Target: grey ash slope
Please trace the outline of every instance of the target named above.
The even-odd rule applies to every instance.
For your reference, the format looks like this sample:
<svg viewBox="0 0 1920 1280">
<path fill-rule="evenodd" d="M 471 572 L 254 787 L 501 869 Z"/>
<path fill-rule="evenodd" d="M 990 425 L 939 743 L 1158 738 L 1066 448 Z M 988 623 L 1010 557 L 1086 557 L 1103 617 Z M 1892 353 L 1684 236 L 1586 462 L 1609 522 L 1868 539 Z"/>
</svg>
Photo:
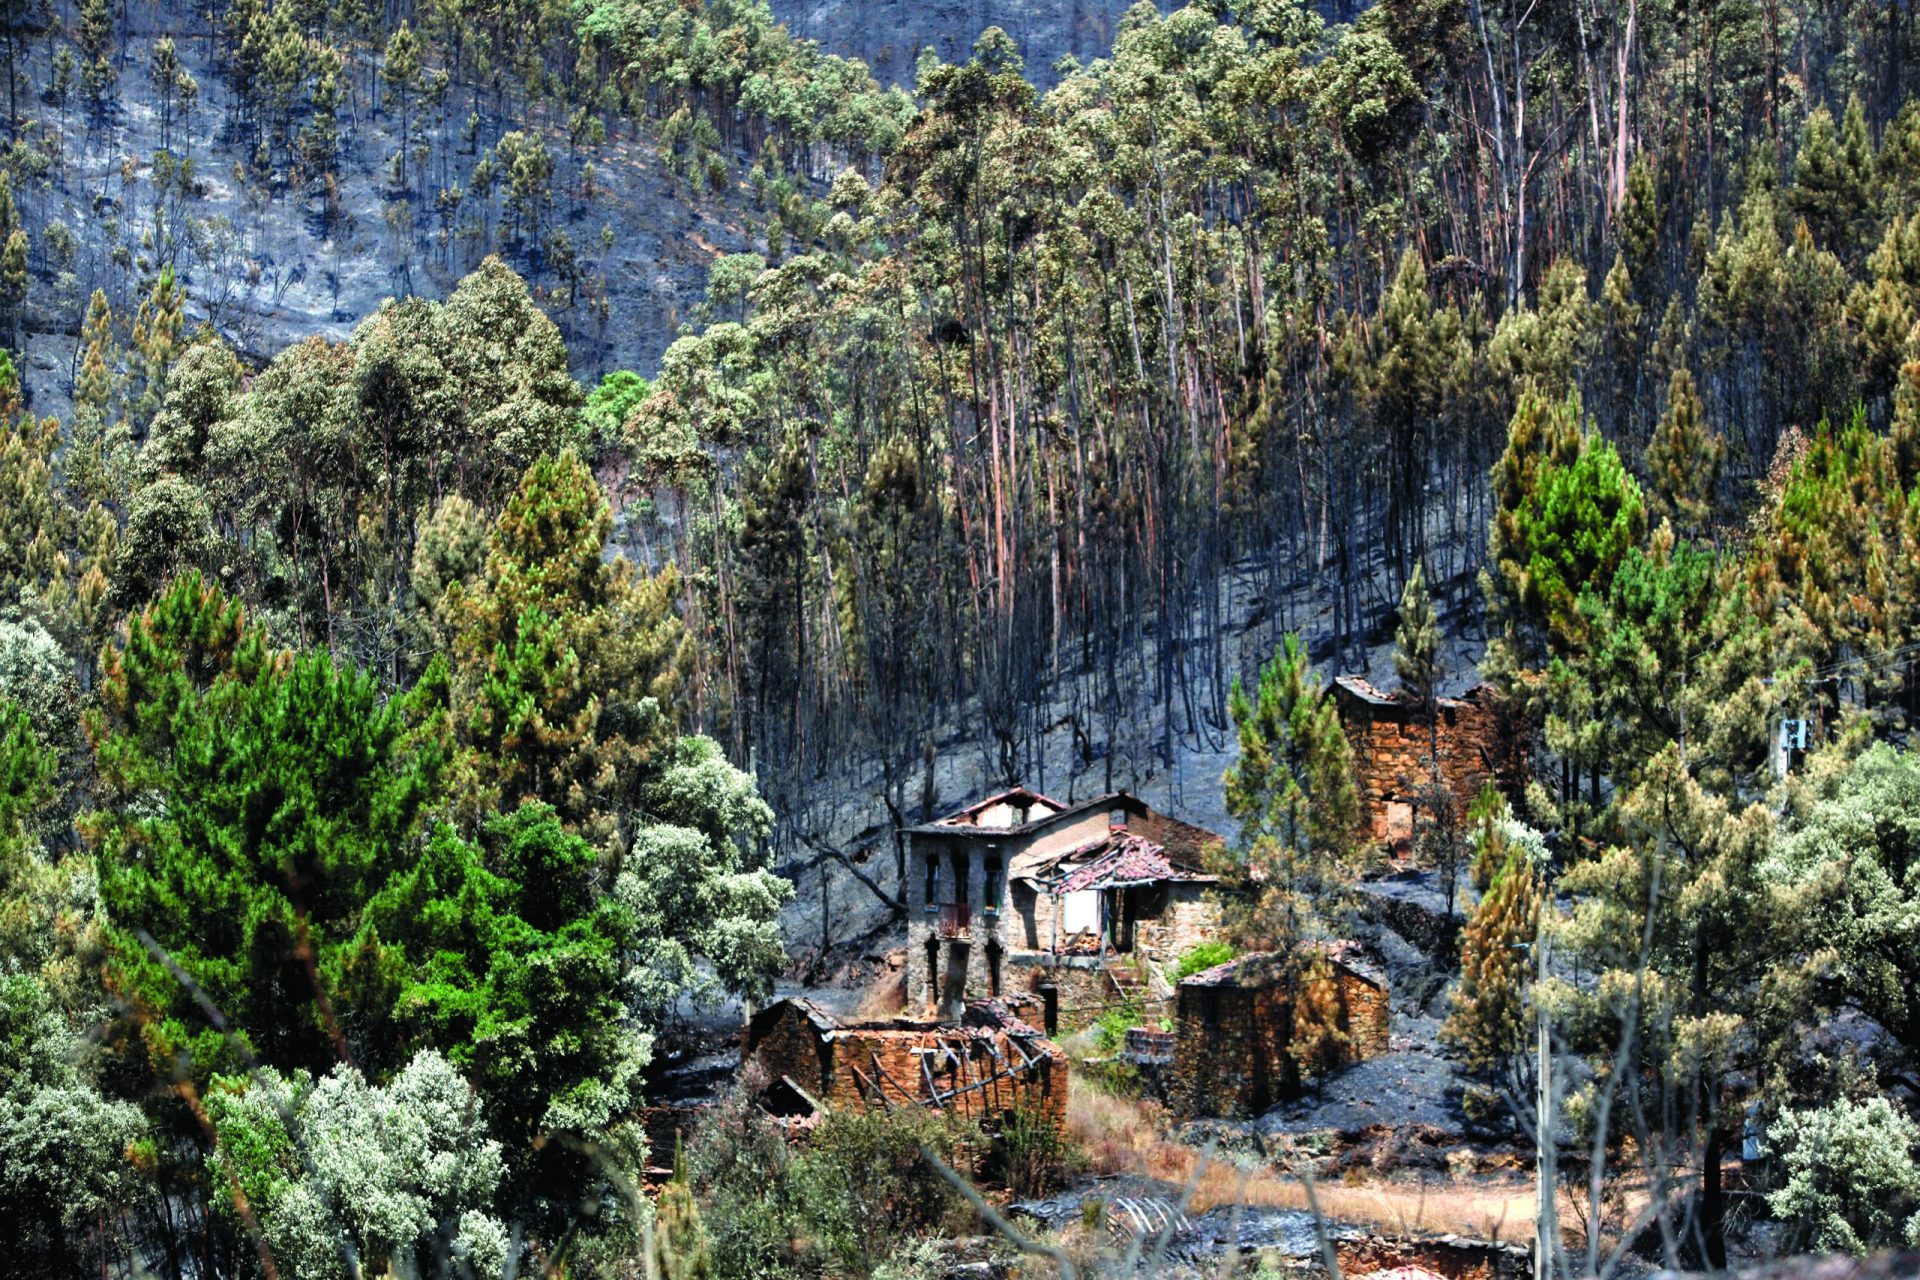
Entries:
<svg viewBox="0 0 1920 1280">
<path fill-rule="evenodd" d="M 63 110 L 23 91 L 20 110 L 45 148 L 65 156 L 42 178 L 16 187 L 37 270 L 27 310 L 26 375 L 38 411 L 63 413 L 76 359 L 77 336 L 91 290 L 104 289 L 117 315 L 131 315 L 145 270 L 171 262 L 187 292 L 189 325 L 209 322 L 246 357 L 258 361 L 310 336 L 341 338 L 390 296 L 442 297 L 493 248 L 529 279 L 567 338 L 579 378 L 624 366 L 650 372 L 705 289 L 709 264 L 719 255 L 753 249 L 743 189 L 697 193 L 665 171 L 651 137 L 625 123 L 605 145 L 574 151 L 544 111 L 534 120 L 492 113 L 488 96 L 455 85 L 445 117 L 431 128 L 430 179 L 408 209 L 386 172 L 400 126 L 395 113 L 374 107 L 371 67 L 361 61 L 340 108 L 339 217 L 328 225 L 317 184 L 290 184 L 282 171 L 264 179 L 245 170 L 245 147 L 230 127 L 234 94 L 212 64 L 199 21 L 177 0 L 128 6 L 115 105 L 103 122 L 90 124 L 76 99 Z M 431 198 L 445 184 L 467 185 L 479 152 L 516 128 L 541 132 L 553 160 L 552 203 L 543 228 L 564 228 L 590 278 L 604 283 L 607 308 L 601 314 L 525 242 L 499 244 L 500 196 L 485 223 L 494 239 L 448 230 Z M 184 197 L 161 193 L 152 163 L 162 139 L 146 66 L 155 40 L 169 33 L 200 88 L 200 99 L 185 127 L 175 127 L 171 148 L 193 164 L 195 181 Z M 34 39 L 23 48 L 22 79 L 37 91 L 50 80 L 48 42 Z M 72 234 L 76 249 L 69 263 L 52 262 L 45 233 L 56 222 Z M 477 150 L 458 135 L 470 109 L 481 116 Z M 581 168 L 594 164 L 594 191 L 580 195 Z"/>
<path fill-rule="evenodd" d="M 881 82 L 912 86 L 919 50 L 929 48 L 944 61 L 964 60 L 981 32 L 996 26 L 1012 37 L 1024 55 L 1028 77 L 1042 88 L 1049 87 L 1059 79 L 1053 68 L 1069 55 L 1083 63 L 1107 55 L 1126 12 L 1140 4 L 1153 3 L 1164 12 L 1179 7 L 1177 0 L 770 0 L 771 11 L 795 34 L 819 41 L 828 52 L 863 59 Z M 1350 21 L 1370 0 L 1318 0 L 1313 5 L 1329 22 Z"/>
<path fill-rule="evenodd" d="M 862 59 L 881 82 L 912 85 L 919 50 L 928 48 L 945 61 L 964 60 L 980 33 L 993 26 L 1002 29 L 1021 47 L 1029 76 L 1044 85 L 1054 82 L 1053 65 L 1068 55 L 1085 62 L 1104 55 L 1110 48 L 1122 16 L 1139 0 L 771 0 L 772 11 L 794 34 L 817 40 L 829 52 Z"/>
</svg>

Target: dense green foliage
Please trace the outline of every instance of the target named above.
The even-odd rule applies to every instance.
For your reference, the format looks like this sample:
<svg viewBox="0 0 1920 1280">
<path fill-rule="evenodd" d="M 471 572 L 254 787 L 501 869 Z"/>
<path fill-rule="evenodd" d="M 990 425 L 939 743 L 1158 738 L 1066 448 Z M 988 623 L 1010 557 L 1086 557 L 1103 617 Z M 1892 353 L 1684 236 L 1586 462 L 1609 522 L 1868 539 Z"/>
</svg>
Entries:
<svg viewBox="0 0 1920 1280">
<path fill-rule="evenodd" d="M 371 1087 L 356 1069 L 342 1064 L 319 1081 L 299 1072 L 289 1080 L 268 1068 L 255 1077 L 219 1078 L 206 1102 L 218 1144 L 213 1157 L 217 1172 L 242 1192 L 227 1208 L 245 1205 L 277 1265 L 298 1276 L 342 1277 L 382 1267 L 417 1273 L 449 1254 L 477 1274 L 497 1274 L 508 1255 L 507 1228 L 488 1212 L 504 1173 L 499 1144 L 486 1138 L 476 1102 L 448 1060 L 428 1051 L 416 1056 L 383 1087 Z"/>
<path fill-rule="evenodd" d="M 824 828 L 871 777 L 897 838 L 945 751 L 975 751 L 991 775 L 1047 787 L 1059 736 L 1113 787 L 1233 743 L 1228 900 L 1235 943 L 1266 949 L 1313 937 L 1363 852 L 1347 743 L 1307 653 L 1358 666 L 1396 622 L 1405 694 L 1430 708 L 1485 622 L 1481 674 L 1536 727 L 1525 821 L 1429 789 L 1418 852 L 1446 874 L 1472 842 L 1482 862 L 1454 1031 L 1471 1067 L 1498 1074 L 1541 1012 L 1587 1068 L 1559 1100 L 1592 1156 L 1591 1270 L 1608 1161 L 1638 1161 L 1664 1263 L 1724 1261 L 1721 1162 L 1749 1119 L 1778 1136 L 1773 1207 L 1812 1240 L 1849 1248 L 1900 1236 L 1912 1181 L 1887 1083 L 1912 1074 L 1914 645 L 1920 642 L 1920 26 L 1906 3 L 1375 3 L 1343 25 L 1294 0 L 1225 0 L 1127 16 L 1110 52 L 1039 92 L 1001 31 L 899 89 L 779 28 L 761 0 L 335 6 L 220 0 L 162 40 L 95 0 L 10 22 L 0 206 L 0 726 L 0 1222 L 43 1273 L 252 1274 L 262 1239 L 310 1272 L 532 1259 L 591 1276 L 645 1259 L 645 1211 L 630 1198 L 651 1040 L 686 998 L 763 997 L 784 961 L 773 854 Z M 929 1132 L 837 1116 L 800 1152 L 740 1108 L 688 1166 L 661 1249 L 689 1274 L 864 1274 L 956 1208 L 917 1160 Z M 655 369 L 602 374 L 614 213 L 596 175 L 655 162 L 682 201 L 738 231 Z M 259 350 L 260 290 L 289 286 L 260 231 L 282 214 L 324 226 L 334 272 L 358 240 L 342 182 L 377 171 L 386 269 L 401 295 L 333 338 Z M 1567 959 L 1544 985 L 1522 981 L 1511 946 L 1536 933 Z M 1803 1052 L 1812 1032 L 1839 1017 L 1867 1024 L 1857 1053 Z M 204 212 L 206 173 L 236 188 L 252 229 Z M 121 157 L 128 116 L 152 111 L 161 150 Z M 55 206 L 63 165 L 86 172 L 87 208 Z M 1806 720 L 1816 752 L 1780 755 L 1781 722 Z M 384 1175 L 346 1214 L 335 1186 Z M 1310 1018 L 1303 1066 L 1338 1028 Z M 1295 973 L 1321 1006 L 1326 968 Z"/>
<path fill-rule="evenodd" d="M 570 452 L 530 465 L 490 532 L 452 495 L 428 566 L 443 598 L 407 624 L 429 655 L 400 689 L 319 649 L 282 649 L 240 602 L 192 568 L 172 580 L 101 653 L 80 741 L 80 693 L 37 623 L 9 624 L 2 673 L 34 703 L 0 700 L 0 886 L 6 890 L 2 966 L 9 1084 L 0 1113 L 21 1246 L 56 1272 L 81 1265 L 113 1238 L 96 1234 L 115 1207 L 144 1206 L 133 1238 L 275 1258 L 295 1276 L 354 1275 L 368 1262 L 427 1273 L 498 1270 L 530 1240 L 569 1241 L 585 1269 L 638 1249 L 648 1210 L 629 1194 L 648 1153 L 638 1119 L 653 1033 L 681 1001 L 763 995 L 785 959 L 777 917 L 790 889 L 761 865 L 772 811 L 711 740 L 677 732 L 670 689 L 685 637 L 650 580 L 603 558 L 605 497 Z M 84 1052 L 72 1017 L 110 1028 L 104 1058 Z M 186 1231 L 168 1220 L 169 1199 L 199 1200 L 207 1215 Z M 46 840 L 72 819 L 86 844 L 56 861 Z M 44 743 L 36 721 L 66 736 L 67 753 Z M 534 634 L 538 658 L 515 660 Z"/>
<path fill-rule="evenodd" d="M 1197 944 L 1180 955 L 1169 978 L 1175 982 L 1232 960 L 1236 951 L 1232 944 L 1223 940 L 1211 940 Z"/>
<path fill-rule="evenodd" d="M 1784 1112 L 1775 1137 L 1786 1168 L 1785 1184 L 1767 1197 L 1773 1211 L 1794 1223 L 1814 1249 L 1857 1253 L 1902 1242 L 1912 1246 L 1920 1237 L 1920 1160 L 1920 1126 L 1879 1096 L 1860 1103 L 1844 1097 L 1818 1110 Z"/>
<path fill-rule="evenodd" d="M 978 1142 L 978 1131 L 948 1116 L 920 1109 L 865 1113 L 837 1112 L 818 1125 L 801 1148 L 785 1142 L 772 1119 L 741 1098 L 714 1107 L 689 1141 L 687 1177 L 704 1202 L 702 1222 L 710 1241 L 713 1275 L 758 1280 L 777 1277 L 868 1276 L 901 1245 L 941 1228 L 968 1230 L 976 1220 L 957 1191 L 929 1172 L 922 1153 L 927 1149 L 950 1163 L 962 1162 L 968 1141 Z"/>
<path fill-rule="evenodd" d="M 94 726 L 104 807 L 83 819 L 97 849 L 122 993 L 154 1015 L 143 1036 L 155 1069 L 169 1073 L 184 1055 L 193 1080 L 243 1069 L 256 1054 L 287 1068 L 324 1068 L 352 1026 L 338 1022 L 324 993 L 340 988 L 369 901 L 410 864 L 446 755 L 429 733 L 433 684 L 422 686 L 417 699 L 382 701 L 367 676 L 339 669 L 326 653 L 275 654 L 233 601 L 189 574 L 133 622 L 126 647 L 111 657 Z M 226 1025 L 209 1025 L 202 1001 L 221 1011 Z M 379 1046 L 374 1036 L 351 1047 L 364 1054 Z"/>
</svg>

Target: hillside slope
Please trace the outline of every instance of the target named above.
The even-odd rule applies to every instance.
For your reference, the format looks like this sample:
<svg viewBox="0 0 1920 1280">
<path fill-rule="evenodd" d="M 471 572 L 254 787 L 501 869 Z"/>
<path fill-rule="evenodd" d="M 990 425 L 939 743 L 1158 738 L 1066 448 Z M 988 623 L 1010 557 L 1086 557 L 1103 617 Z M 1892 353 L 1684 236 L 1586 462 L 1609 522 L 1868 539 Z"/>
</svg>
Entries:
<svg viewBox="0 0 1920 1280">
<path fill-rule="evenodd" d="M 471 85 L 452 85 L 436 105 L 412 107 L 425 155 L 403 184 L 390 171 L 403 118 L 370 63 L 344 69 L 337 170 L 332 183 L 302 177 L 278 158 L 263 166 L 249 157 L 231 77 L 218 73 L 208 39 L 178 37 L 177 56 L 198 87 L 197 102 L 164 128 L 149 67 L 157 40 L 190 26 L 180 5 L 131 5 L 119 44 L 119 81 L 107 111 L 96 121 L 77 101 L 58 107 L 41 93 L 22 101 L 23 131 L 44 159 L 34 180 L 15 179 L 38 276 L 27 311 L 28 384 L 44 411 L 59 411 L 79 356 L 75 339 L 93 288 L 124 315 L 140 302 L 142 282 L 170 265 L 187 293 L 189 323 L 207 321 L 243 354 L 258 360 L 310 336 L 341 337 L 389 296 L 442 296 L 492 248 L 501 248 L 535 288 L 568 339 L 578 375 L 590 378 L 605 368 L 654 366 L 690 306 L 702 296 L 711 260 L 751 246 L 736 191 L 695 191 L 666 172 L 650 135 L 618 127 L 602 146 L 575 149 L 544 112 L 520 118 Z M 474 167 L 514 131 L 539 138 L 551 168 L 538 206 L 522 218 L 512 210 L 509 181 L 484 199 L 474 195 Z M 55 78 L 51 39 L 23 49 L 22 79 L 39 88 Z M 553 232 L 564 232 L 576 257 L 570 265 L 552 252 Z M 432 197 L 447 188 L 465 189 L 457 208 Z"/>
</svg>

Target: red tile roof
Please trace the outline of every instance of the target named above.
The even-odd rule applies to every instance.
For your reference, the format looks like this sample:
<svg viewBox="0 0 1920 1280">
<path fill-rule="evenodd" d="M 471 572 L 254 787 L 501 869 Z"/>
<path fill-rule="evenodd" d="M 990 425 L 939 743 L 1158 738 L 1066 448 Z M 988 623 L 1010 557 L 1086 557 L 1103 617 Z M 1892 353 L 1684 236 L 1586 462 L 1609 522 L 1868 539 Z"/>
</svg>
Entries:
<svg viewBox="0 0 1920 1280">
<path fill-rule="evenodd" d="M 1056 896 L 1096 888 L 1119 887 L 1163 881 L 1211 880 L 1176 864 L 1168 857 L 1163 846 L 1123 830 L 1118 830 L 1099 840 L 1074 850 L 1064 861 L 1088 853 L 1094 854 L 1090 861 L 1070 871 L 1052 889 Z"/>
</svg>

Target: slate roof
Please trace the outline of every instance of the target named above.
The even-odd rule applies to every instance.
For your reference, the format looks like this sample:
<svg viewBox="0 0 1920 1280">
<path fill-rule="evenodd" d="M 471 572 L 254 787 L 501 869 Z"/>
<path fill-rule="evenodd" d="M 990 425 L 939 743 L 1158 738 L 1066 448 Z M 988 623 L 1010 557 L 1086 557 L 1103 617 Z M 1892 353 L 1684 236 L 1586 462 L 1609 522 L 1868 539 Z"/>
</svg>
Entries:
<svg viewBox="0 0 1920 1280">
<path fill-rule="evenodd" d="M 1258 988 L 1280 980 L 1285 971 L 1282 953 L 1273 951 L 1248 953 L 1188 977 L 1179 984 L 1183 987 L 1239 987 Z M 1384 990 L 1388 985 L 1384 972 L 1363 957 L 1355 943 L 1344 940 L 1303 944 L 1327 955 L 1335 965 Z"/>
<path fill-rule="evenodd" d="M 1023 787 L 1016 787 L 983 799 L 939 820 L 937 825 L 962 826 L 973 825 L 979 814 L 996 804 L 1004 803 L 1023 808 L 1044 807 L 1048 812 L 1041 817 L 1050 817 L 1065 811 L 1067 806 L 1042 794 Z"/>
<path fill-rule="evenodd" d="M 1025 788 L 1014 788 L 979 801 L 944 817 L 909 828 L 909 834 L 953 836 L 966 835 L 1005 840 L 1030 833 L 1097 808 L 1123 808 L 1139 811 L 1145 810 L 1145 804 L 1125 791 L 1108 792 L 1069 805 Z M 978 815 L 993 805 L 1002 802 L 1017 806 L 1024 804 L 1029 808 L 1028 821 L 1007 828 L 982 828 L 977 826 Z"/>
<path fill-rule="evenodd" d="M 1384 692 L 1361 675 L 1346 674 L 1335 676 L 1334 686 L 1371 705 L 1412 709 L 1416 704 L 1404 691 Z M 1441 696 L 1436 701 L 1440 707 L 1457 707 L 1484 701 L 1490 692 L 1486 684 L 1478 684 L 1455 697 Z"/>
<path fill-rule="evenodd" d="M 1372 684 L 1363 676 L 1352 674 L 1346 674 L 1335 677 L 1335 684 L 1367 702 L 1384 705 L 1397 703 L 1399 699 L 1396 695 L 1385 693 Z"/>
</svg>

